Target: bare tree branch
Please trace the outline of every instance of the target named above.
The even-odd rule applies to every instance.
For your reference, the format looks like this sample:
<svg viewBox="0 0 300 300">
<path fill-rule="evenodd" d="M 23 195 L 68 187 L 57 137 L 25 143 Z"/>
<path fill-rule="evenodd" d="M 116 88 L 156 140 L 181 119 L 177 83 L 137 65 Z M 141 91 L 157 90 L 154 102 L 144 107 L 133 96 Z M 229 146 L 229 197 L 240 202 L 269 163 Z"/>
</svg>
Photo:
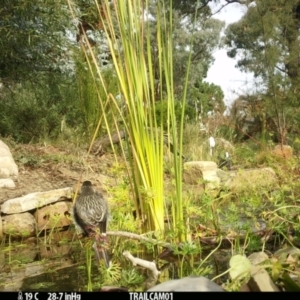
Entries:
<svg viewBox="0 0 300 300">
<path fill-rule="evenodd" d="M 150 238 L 140 235 L 133 233 L 122 231 L 107 231 L 107 235 L 113 236 L 117 236 L 126 237 L 132 239 L 146 242 L 158 245 L 164 247 L 169 247 L 172 245 L 169 243 L 163 242 Z"/>
<path fill-rule="evenodd" d="M 151 262 L 146 260 L 135 257 L 128 251 L 124 251 L 123 254 L 126 258 L 132 262 L 133 266 L 139 265 L 140 266 L 148 270 L 149 271 L 148 276 L 148 277 L 145 283 L 146 287 L 147 290 L 155 285 L 158 279 L 159 274 L 161 273 L 157 268 L 155 262 Z"/>
<path fill-rule="evenodd" d="M 254 1 L 244 0 L 225 0 L 226 2 L 226 4 L 223 4 L 216 12 L 212 13 L 212 15 L 210 16 L 212 16 L 218 13 L 224 8 L 228 5 L 234 3 L 238 3 L 242 5 L 245 5 L 250 3 Z"/>
</svg>

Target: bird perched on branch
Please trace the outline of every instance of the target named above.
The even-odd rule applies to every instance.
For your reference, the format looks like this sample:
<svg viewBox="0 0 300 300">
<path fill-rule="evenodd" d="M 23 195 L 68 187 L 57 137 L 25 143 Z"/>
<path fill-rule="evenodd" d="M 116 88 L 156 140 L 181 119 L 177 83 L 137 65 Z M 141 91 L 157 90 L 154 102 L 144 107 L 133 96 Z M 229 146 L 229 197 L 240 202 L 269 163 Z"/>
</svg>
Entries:
<svg viewBox="0 0 300 300">
<path fill-rule="evenodd" d="M 93 184 L 89 181 L 84 181 L 81 187 L 81 193 L 77 198 L 74 207 L 74 217 L 75 221 L 81 228 L 86 235 L 95 239 L 95 242 L 93 246 L 98 261 L 99 263 L 102 258 L 105 262 L 107 269 L 110 264 L 108 252 L 107 248 L 108 244 L 106 234 L 107 224 L 109 213 L 108 204 L 106 200 L 103 195 L 93 189 Z"/>
</svg>

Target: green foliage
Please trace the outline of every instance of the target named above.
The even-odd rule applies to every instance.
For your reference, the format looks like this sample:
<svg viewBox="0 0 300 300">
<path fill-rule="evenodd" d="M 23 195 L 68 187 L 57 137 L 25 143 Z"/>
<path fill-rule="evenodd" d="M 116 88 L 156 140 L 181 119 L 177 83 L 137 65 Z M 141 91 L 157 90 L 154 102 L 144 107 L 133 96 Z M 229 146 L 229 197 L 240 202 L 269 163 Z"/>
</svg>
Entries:
<svg viewBox="0 0 300 300">
<path fill-rule="evenodd" d="M 0 100 L 0 134 L 5 137 L 9 136 L 13 137 L 16 141 L 27 143 L 31 141 L 37 141 L 40 139 L 49 139 L 54 140 L 61 136 L 68 139 L 86 135 L 91 136 L 99 122 L 103 113 L 102 108 L 104 105 L 108 118 L 109 126 L 112 127 L 113 120 L 110 114 L 113 110 L 114 106 L 106 97 L 103 88 L 95 89 L 95 81 L 89 72 L 85 71 L 87 67 L 85 63 L 77 60 L 77 72 L 76 76 L 67 76 L 62 74 L 48 75 L 41 76 L 32 81 L 24 81 L 20 84 L 14 84 L 9 88 L 3 85 Z M 111 69 L 107 69 L 104 73 L 104 80 L 110 93 L 116 94 L 117 90 L 116 79 Z M 103 101 L 103 106 L 99 106 L 99 101 Z"/>
<path fill-rule="evenodd" d="M 167 17 L 165 25 L 167 30 L 172 27 L 173 37 L 173 70 L 174 92 L 177 99 L 182 99 L 187 69 L 186 63 L 190 54 L 189 44 L 192 49 L 192 63 L 189 69 L 189 87 L 193 86 L 194 82 L 200 77 L 206 77 L 209 67 L 213 61 L 212 51 L 217 48 L 219 44 L 221 31 L 224 26 L 224 22 L 211 18 L 211 13 L 210 8 L 205 2 L 201 5 L 196 1 L 185 2 L 179 1 L 172 1 L 173 9 L 174 10 L 170 11 L 171 4 L 168 0 L 161 3 L 163 12 Z M 166 81 L 160 76 L 160 72 L 164 72 L 165 66 L 159 66 L 159 46 L 156 40 L 161 28 L 158 28 L 160 22 L 157 18 L 157 1 L 151 0 L 147 2 L 147 8 L 152 17 L 151 19 L 145 20 L 145 28 L 149 28 L 149 38 L 151 50 L 151 60 L 155 82 L 155 98 L 158 100 L 165 97 L 166 89 Z M 93 38 L 93 42 L 100 49 L 104 38 L 102 34 L 105 26 L 108 21 L 105 17 L 103 21 L 95 9 L 93 1 L 76 1 L 79 17 L 83 25 L 88 29 L 102 36 L 100 39 Z M 115 15 L 111 15 L 111 21 L 116 25 Z M 172 26 L 168 19 L 170 14 L 172 14 Z M 114 26 L 118 36 L 120 35 L 118 27 Z M 145 39 L 144 52 L 147 48 Z M 193 46 L 189 43 L 194 39 Z M 197 30 L 193 30 L 196 26 Z"/>
<path fill-rule="evenodd" d="M 100 269 L 99 267 L 102 276 L 101 279 L 101 283 L 105 285 L 115 285 L 120 281 L 122 274 L 122 270 L 121 266 L 117 263 L 112 262 L 110 267 L 108 269 L 103 265 L 105 264 L 100 264 Z"/>
<path fill-rule="evenodd" d="M 298 30 L 299 16 L 297 12 L 299 4 L 297 0 L 286 1 L 268 0 L 256 0 L 254 5 L 249 6 L 247 12 L 241 20 L 232 24 L 227 28 L 226 33 L 225 43 L 229 48 L 228 53 L 230 57 L 235 57 L 239 54 L 241 54 L 238 64 L 241 67 L 254 72 L 256 76 L 269 77 L 270 68 L 273 75 L 278 71 L 285 73 L 290 77 L 298 76 L 294 73 L 299 67 L 294 54 L 299 51 L 299 45 L 295 42 L 299 34 Z M 280 66 L 280 63 L 285 64 Z"/>
<path fill-rule="evenodd" d="M 188 85 L 188 91 L 199 78 L 206 78 L 209 67 L 213 62 L 212 50 L 217 48 L 219 44 L 221 31 L 225 22 L 211 18 L 209 6 L 199 6 L 197 2 L 190 5 L 181 1 L 172 2 L 173 8 L 172 13 L 170 10 L 170 1 L 164 1 L 164 6 L 163 8 L 168 15 L 172 14 L 172 25 L 167 19 L 165 25 L 167 29 L 172 26 L 173 42 L 172 48 L 173 56 L 173 70 L 174 92 L 177 99 L 182 99 L 187 71 L 189 76 Z M 150 12 L 154 18 L 148 21 L 152 33 L 150 37 L 152 58 L 154 75 L 157 82 L 162 79 L 158 77 L 160 68 L 158 64 L 157 55 L 159 50 L 155 41 L 157 34 L 160 30 L 156 27 L 160 24 L 157 19 L 157 13 L 155 9 L 157 1 L 149 1 L 150 5 Z M 162 89 L 163 94 L 157 93 L 156 100 L 163 98 L 166 91 L 165 81 L 161 81 L 162 87 L 157 86 L 157 89 Z M 191 50 L 191 65 L 188 67 L 186 63 L 189 58 Z M 193 39 L 193 44 L 190 43 Z"/>
<path fill-rule="evenodd" d="M 195 1 L 197 0 L 184 0 L 186 1 L 178 0 L 172 0 L 172 2 L 174 9 L 179 11 L 181 14 L 189 17 L 193 17 L 194 12 L 198 9 L 199 9 L 199 18 L 209 15 L 211 13 L 210 8 L 205 0 Z M 171 1 L 169 0 L 168 0 L 167 3 Z"/>
<path fill-rule="evenodd" d="M 220 38 L 220 34 L 225 22 L 208 17 L 209 15 L 198 13 L 195 21 L 192 15 L 188 18 L 178 10 L 174 14 L 174 36 L 176 37 L 174 40 L 174 81 L 175 93 L 178 98 L 180 98 L 182 94 L 184 85 L 184 79 L 187 69 L 185 62 L 188 60 L 189 52 L 187 45 L 189 45 L 192 38 L 193 38 L 191 66 L 189 70 L 189 78 L 188 89 L 192 88 L 199 78 L 206 78 L 208 70 L 214 60 L 212 54 L 214 49 L 218 47 Z M 194 25 L 199 29 L 193 32 Z M 185 25 L 183 26 L 183 21 Z"/>
<path fill-rule="evenodd" d="M 224 97 L 224 94 L 220 86 L 210 83 L 200 81 L 196 81 L 194 85 L 190 90 L 188 94 L 188 103 L 193 106 L 197 109 L 198 114 L 200 114 L 202 118 L 206 117 L 208 112 L 213 112 L 223 114 L 225 110 L 225 105 L 223 101 Z"/>
<path fill-rule="evenodd" d="M 195 8 L 208 1 L 174 1 L 174 11 L 170 12 L 167 0 L 156 12 L 158 1 L 151 1 L 149 9 L 154 18 L 142 24 L 138 13 L 132 19 L 126 2 L 120 1 L 120 29 L 109 28 L 106 35 L 114 61 L 114 69 L 102 66 L 99 59 L 100 50 L 95 48 L 73 53 L 67 38 L 67 50 L 62 51 L 64 28 L 72 28 L 64 14 L 65 5 L 60 1 L 4 1 L 5 7 L 0 13 L 0 31 L 3 37 L 0 47 L 0 76 L 5 84 L 1 89 L 0 108 L 0 134 L 24 143 L 47 137 L 55 140 L 60 134 L 63 124 L 90 137 L 97 129 L 109 131 L 121 120 L 129 134 L 134 160 L 132 173 L 136 188 L 131 190 L 132 178 L 127 178 L 126 167 L 114 166 L 110 172 L 114 178 L 126 177 L 123 182 L 117 180 L 108 191 L 112 195 L 110 229 L 137 232 L 141 229 L 151 230 L 148 237 L 158 236 L 171 244 L 171 249 L 178 259 L 176 266 L 180 276 L 195 274 L 207 275 L 213 271 L 209 259 L 221 244 L 222 238 L 232 241 L 232 252 L 240 254 L 232 257 L 230 274 L 233 278 L 244 277 L 249 270 L 249 262 L 241 254 L 260 250 L 268 246 L 254 231 L 261 220 L 273 231 L 275 239 L 270 248 L 298 242 L 300 234 L 299 219 L 299 202 L 300 190 L 297 162 L 281 161 L 271 156 L 257 140 L 235 145 L 235 161 L 242 169 L 261 165 L 274 167 L 281 187 L 251 189 L 247 186 L 235 194 L 226 190 L 217 191 L 188 189 L 183 198 L 181 172 L 182 161 L 175 156 L 166 175 L 161 148 L 162 139 L 157 128 L 162 127 L 172 135 L 179 151 L 182 142 L 192 158 L 206 158 L 207 138 L 199 133 L 199 127 L 186 122 L 183 130 L 183 121 L 196 119 L 199 113 L 204 117 L 208 111 L 224 112 L 223 93 L 219 86 L 202 82 L 212 61 L 212 49 L 216 48 L 223 23 L 213 19 L 207 20 L 210 10 L 206 4 L 193 22 Z M 240 67 L 261 77 L 266 90 L 259 95 L 243 98 L 251 112 L 255 125 L 259 125 L 258 137 L 268 143 L 267 135 L 281 134 L 280 129 L 289 129 L 293 141 L 297 146 L 299 116 L 297 92 L 299 88 L 298 75 L 298 1 L 257 0 L 241 21 L 229 27 L 225 41 L 233 58 L 241 53 Z M 114 256 L 112 266 L 107 270 L 100 264 L 98 283 L 130 286 L 135 287 L 142 284 L 145 278 L 124 259 L 122 252 L 129 249 L 138 254 L 154 254 L 160 247 L 156 243 L 136 241 L 115 236 L 110 238 Z M 269 265 L 274 280 L 280 280 L 291 289 L 298 288 L 284 273 L 293 269 L 298 260 L 288 260 L 281 256 Z M 93 1 L 78 1 L 82 21 L 93 25 L 100 20 Z M 17 161 L 28 167 L 42 166 L 44 157 L 17 156 Z M 234 134 L 229 123 L 218 123 L 214 133 L 231 140 Z M 91 246 L 89 242 L 86 252 L 88 290 L 92 290 Z M 75 67 L 67 77 L 61 61 L 67 62 L 71 52 Z M 213 234 L 211 241 L 220 239 L 219 246 L 205 246 L 196 239 L 206 238 Z M 167 232 L 164 227 L 167 209 L 173 218 Z M 53 157 L 50 162 L 68 162 L 66 158 Z M 287 120 L 288 125 L 280 127 L 278 122 Z M 190 71 L 187 63 L 190 53 L 192 49 Z M 134 218 L 133 209 L 141 218 Z M 195 39 L 193 45 L 189 46 L 191 37 Z M 15 79 L 22 80 L 20 84 L 13 83 Z M 291 231 L 295 232 L 292 240 L 289 236 Z M 149 133 L 147 125 L 154 129 Z M 168 192 L 166 182 L 171 184 Z M 238 127 L 243 130 L 243 122 Z M 187 240 L 192 235 L 194 241 Z M 186 95 L 188 100 L 184 109 Z M 174 240 L 183 242 L 178 245 Z"/>
<path fill-rule="evenodd" d="M 156 102 L 155 109 L 156 120 L 163 120 L 163 129 L 166 130 L 168 129 L 168 122 L 167 118 L 168 114 L 168 101 L 166 100 L 164 101 Z M 180 123 L 182 112 L 182 103 L 179 101 L 175 101 L 174 105 L 176 122 L 178 124 Z M 196 112 L 194 108 L 192 106 L 188 105 L 187 105 L 185 109 L 185 118 L 188 120 L 195 120 L 196 116 Z"/>
<path fill-rule="evenodd" d="M 86 288 L 90 290 L 97 290 L 103 285 L 122 285 L 134 290 L 140 289 L 147 275 L 141 268 L 132 268 L 131 262 L 127 261 L 122 254 L 124 250 L 130 250 L 135 257 L 142 258 L 150 261 L 166 248 L 161 243 L 170 243 L 169 247 L 173 254 L 173 261 L 168 269 L 162 268 L 162 275 L 159 280 L 195 275 L 211 277 L 216 275 L 222 277 L 223 286 L 228 290 L 238 290 L 243 282 L 247 281 L 248 261 L 241 255 L 245 254 L 249 255 L 254 251 L 273 252 L 262 266 L 272 275 L 273 282 L 287 289 L 297 289 L 298 282 L 294 279 L 294 283 L 287 278 L 286 273 L 299 275 L 299 250 L 293 246 L 299 243 L 300 228 L 299 221 L 299 197 L 300 193 L 299 182 L 294 179 L 298 177 L 297 161 L 269 161 L 268 164 L 275 168 L 280 181 L 280 187 L 276 189 L 272 185 L 271 190 L 265 189 L 250 190 L 245 184 L 244 190 L 234 194 L 228 190 L 227 196 L 211 192 L 196 194 L 189 188 L 190 197 L 184 198 L 184 212 L 188 217 L 188 229 L 192 236 L 191 241 L 179 243 L 172 243 L 178 233 L 173 228 L 163 237 L 156 238 L 159 242 L 152 242 L 157 235 L 153 231 L 142 237 L 149 237 L 149 242 L 137 241 L 124 236 L 109 236 L 110 242 L 110 249 L 113 254 L 113 266 L 108 270 L 101 264 L 93 270 L 94 262 L 94 256 L 90 246 L 93 241 L 89 241 L 85 248 L 87 267 L 83 272 L 87 272 L 89 283 Z M 124 175 L 124 181 L 116 180 L 109 190 L 112 219 L 109 224 L 109 230 L 114 231 L 118 230 L 138 233 L 139 227 L 132 217 L 131 212 L 133 206 L 125 174 L 126 170 L 112 166 L 108 173 L 119 178 Z M 243 145 L 235 144 L 236 150 L 240 154 L 245 153 L 245 158 L 238 160 L 242 166 L 247 155 L 255 156 L 260 150 L 252 145 L 244 143 Z M 267 226 L 267 230 L 259 233 L 252 232 L 258 219 L 263 219 Z M 208 241 L 220 240 L 221 250 L 216 244 L 210 245 L 203 243 L 202 239 Z M 23 263 L 27 260 L 11 256 L 11 265 L 18 264 L 17 259 Z M 262 233 L 269 233 L 270 228 L 273 235 L 268 235 L 269 241 L 262 238 Z M 228 262 L 233 254 L 239 254 L 230 261 L 231 269 L 228 273 Z M 229 272 L 233 278 L 226 281 L 226 276 Z M 229 254 L 221 261 L 223 252 Z M 281 250 L 275 253 L 273 248 Z M 224 274 L 222 268 L 227 268 Z"/>
<path fill-rule="evenodd" d="M 43 1 L 35 0 L 31 1 L 21 0 L 12 1 L 6 0 L 2 0 L 0 14 L 0 32 L 1 36 L 0 49 L 0 78 L 3 83 L 8 84 L 16 80 L 26 80 L 38 74 L 51 73 L 58 73 L 69 70 L 69 56 L 68 47 L 72 44 L 71 40 L 66 38 L 66 34 L 71 32 L 72 29 L 70 15 L 67 9 L 67 3 L 64 1 Z"/>
<path fill-rule="evenodd" d="M 299 60 L 299 52 L 300 48 L 299 43 L 299 1 L 256 0 L 254 5 L 249 6 L 246 13 L 242 19 L 235 23 L 229 25 L 226 31 L 225 44 L 228 48 L 228 56 L 238 58 L 238 67 L 243 70 L 253 72 L 258 79 L 259 91 L 253 96 L 260 99 L 262 104 L 260 107 L 256 107 L 256 112 L 260 112 L 259 118 L 261 130 L 259 134 L 264 141 L 268 132 L 274 133 L 274 140 L 283 144 L 287 143 L 287 135 L 291 132 L 298 132 L 298 126 L 294 121 L 296 116 L 299 114 L 298 109 L 299 104 L 298 93 L 300 83 Z M 268 130 L 267 126 L 273 126 L 272 130 Z"/>
<path fill-rule="evenodd" d="M 0 102 L 0 134 L 3 136 L 12 136 L 16 141 L 27 143 L 31 141 L 36 141 L 42 138 L 48 138 L 53 139 L 57 138 L 61 131 L 61 127 L 63 122 L 76 129 L 82 122 L 78 108 L 74 102 L 75 93 L 71 78 L 67 78 L 63 76 L 57 77 L 46 76 L 34 82 L 24 82 L 21 84 L 13 85 L 11 89 L 3 87 Z"/>
<path fill-rule="evenodd" d="M 123 269 L 122 272 L 121 279 L 125 286 L 131 285 L 136 286 L 140 285 L 144 282 L 145 278 L 138 273 L 137 270 L 134 269 L 126 270 Z"/>
<path fill-rule="evenodd" d="M 299 282 L 298 285 L 290 276 L 287 272 L 283 274 L 281 280 L 284 286 L 285 290 L 285 291 L 290 292 L 300 292 L 300 286 Z"/>
<path fill-rule="evenodd" d="M 112 68 L 107 66 L 102 72 L 101 80 L 97 73 L 95 66 L 89 66 L 93 69 L 90 70 L 87 62 L 84 56 L 84 53 L 79 53 L 77 57 L 75 57 L 76 65 L 76 77 L 77 81 L 76 87 L 78 90 L 79 100 L 79 107 L 84 118 L 84 124 L 89 136 L 92 136 L 96 129 L 100 121 L 104 123 L 102 117 L 104 113 L 106 115 L 107 125 L 110 128 L 114 128 L 113 121 L 114 123 L 113 114 L 116 114 L 116 108 L 112 101 L 107 97 L 107 93 L 111 94 L 115 96 L 118 94 L 117 78 Z M 100 126 L 100 130 L 105 129 L 105 126 Z M 102 134 L 106 134 L 106 132 L 101 132 Z"/>
</svg>

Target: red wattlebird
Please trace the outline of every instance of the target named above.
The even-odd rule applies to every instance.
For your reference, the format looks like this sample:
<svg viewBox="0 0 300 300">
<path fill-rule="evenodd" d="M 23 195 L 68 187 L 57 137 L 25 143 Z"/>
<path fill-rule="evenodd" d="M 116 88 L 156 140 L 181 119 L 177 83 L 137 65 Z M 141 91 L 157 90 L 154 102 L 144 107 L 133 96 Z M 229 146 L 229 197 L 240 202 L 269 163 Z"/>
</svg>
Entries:
<svg viewBox="0 0 300 300">
<path fill-rule="evenodd" d="M 103 259 L 108 269 L 110 263 L 107 248 L 107 240 L 106 233 L 108 217 L 109 215 L 108 204 L 106 200 L 103 195 L 93 189 L 92 183 L 89 181 L 84 181 L 81 187 L 81 193 L 77 198 L 74 207 L 74 218 L 76 223 L 80 226 L 83 231 L 87 236 L 95 238 L 95 242 L 93 246 L 98 262 Z"/>
</svg>

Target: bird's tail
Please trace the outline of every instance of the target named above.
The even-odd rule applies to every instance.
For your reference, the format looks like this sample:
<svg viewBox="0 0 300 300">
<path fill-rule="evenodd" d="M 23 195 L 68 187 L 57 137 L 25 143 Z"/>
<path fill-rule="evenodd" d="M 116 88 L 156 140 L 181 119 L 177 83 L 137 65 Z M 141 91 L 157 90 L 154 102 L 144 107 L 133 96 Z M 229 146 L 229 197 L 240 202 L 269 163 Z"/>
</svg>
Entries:
<svg viewBox="0 0 300 300">
<path fill-rule="evenodd" d="M 104 236 L 102 235 L 99 240 L 98 238 L 93 245 L 94 250 L 96 255 L 96 260 L 97 258 L 98 263 L 103 259 L 105 264 L 108 269 L 110 265 L 110 260 L 107 248 L 107 243 L 106 236 Z"/>
</svg>

